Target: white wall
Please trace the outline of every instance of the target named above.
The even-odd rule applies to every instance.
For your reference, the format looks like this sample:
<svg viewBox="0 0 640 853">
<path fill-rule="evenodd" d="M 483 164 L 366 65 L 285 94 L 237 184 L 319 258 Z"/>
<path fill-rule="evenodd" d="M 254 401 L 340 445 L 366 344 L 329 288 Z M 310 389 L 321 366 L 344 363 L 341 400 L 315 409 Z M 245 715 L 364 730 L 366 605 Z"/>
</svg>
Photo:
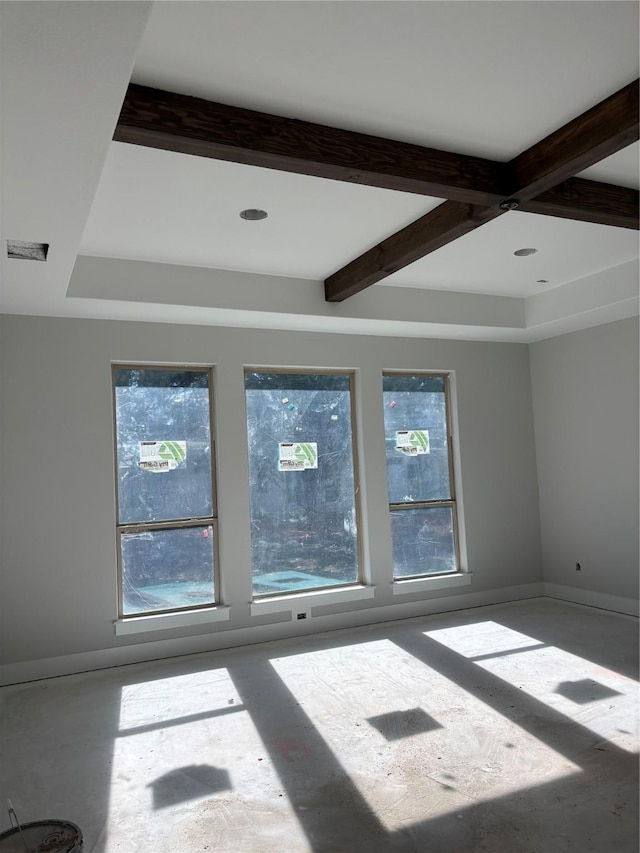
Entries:
<svg viewBox="0 0 640 853">
<path fill-rule="evenodd" d="M 543 549 L 545 592 L 572 600 L 637 613 L 638 585 L 638 485 L 639 463 L 638 413 L 639 409 L 638 344 L 638 318 L 631 318 L 532 344 L 531 361 Z M 583 566 L 579 573 L 575 568 L 577 561 Z"/>
<path fill-rule="evenodd" d="M 540 536 L 528 349 L 526 345 L 355 336 L 110 321 L 3 316 L 2 321 L 2 472 L 1 677 L 14 680 L 249 642 L 539 594 L 542 590 Z M 243 365 L 355 368 L 356 372 L 361 479 L 365 509 L 363 530 L 368 576 L 376 586 L 373 600 L 317 608 L 306 623 L 291 622 L 291 615 L 250 616 L 250 562 L 246 441 L 243 382 Z M 130 636 L 115 636 L 113 622 L 117 615 L 113 445 L 110 366 L 112 362 L 214 364 L 218 453 L 220 549 L 225 603 L 231 606 L 228 622 Z M 392 594 L 380 374 L 383 368 L 453 370 L 455 377 L 468 567 L 473 574 L 470 586 L 397 596 Z"/>
</svg>

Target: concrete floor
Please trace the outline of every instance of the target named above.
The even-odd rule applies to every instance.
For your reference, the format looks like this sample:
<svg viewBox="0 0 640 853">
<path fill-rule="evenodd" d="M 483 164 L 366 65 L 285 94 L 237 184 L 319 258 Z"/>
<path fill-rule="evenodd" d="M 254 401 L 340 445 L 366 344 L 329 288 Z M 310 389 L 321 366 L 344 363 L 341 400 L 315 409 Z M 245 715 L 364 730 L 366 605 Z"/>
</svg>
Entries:
<svg viewBox="0 0 640 853">
<path fill-rule="evenodd" d="M 214 851 L 270 853 L 416 851 L 427 853 L 565 853 L 633 853 L 638 850 L 638 623 L 635 619 L 546 599 L 536 599 L 213 653 L 17 685 L 0 690 L 2 750 L 0 797 L 10 797 L 22 822 L 55 818 L 74 821 L 84 830 L 85 850 L 103 853 L 184 853 Z"/>
</svg>

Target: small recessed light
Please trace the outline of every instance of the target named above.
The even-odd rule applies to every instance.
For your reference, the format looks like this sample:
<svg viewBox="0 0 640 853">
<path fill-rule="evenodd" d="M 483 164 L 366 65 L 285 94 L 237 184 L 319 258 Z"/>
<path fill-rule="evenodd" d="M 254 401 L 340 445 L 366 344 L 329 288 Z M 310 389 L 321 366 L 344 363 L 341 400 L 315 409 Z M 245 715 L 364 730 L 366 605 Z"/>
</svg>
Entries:
<svg viewBox="0 0 640 853">
<path fill-rule="evenodd" d="M 522 257 L 532 255 L 539 251 L 535 248 L 523 248 L 518 250 L 514 251 L 514 255 L 518 257 Z"/>
<path fill-rule="evenodd" d="M 7 250 L 7 258 L 22 259 L 40 261 L 46 261 L 49 248 L 49 244 L 15 240 L 6 240 Z"/>
<path fill-rule="evenodd" d="M 257 221 L 265 219 L 268 215 L 266 211 L 259 209 L 247 209 L 240 212 L 240 217 L 244 220 L 253 221 Z"/>
</svg>

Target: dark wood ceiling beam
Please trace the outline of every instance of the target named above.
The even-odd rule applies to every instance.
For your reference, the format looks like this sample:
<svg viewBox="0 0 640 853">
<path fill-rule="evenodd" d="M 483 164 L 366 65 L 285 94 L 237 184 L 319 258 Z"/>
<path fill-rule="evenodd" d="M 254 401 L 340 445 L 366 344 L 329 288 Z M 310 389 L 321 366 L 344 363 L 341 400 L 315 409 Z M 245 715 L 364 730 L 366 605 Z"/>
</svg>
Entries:
<svg viewBox="0 0 640 853">
<path fill-rule="evenodd" d="M 639 137 L 639 81 L 636 80 L 571 121 L 522 153 L 509 163 L 513 181 L 511 195 L 528 199 L 547 191 L 603 159 L 637 141 Z"/>
<path fill-rule="evenodd" d="M 415 222 L 393 235 L 325 280 L 325 298 L 332 302 L 341 301 L 439 248 L 504 213 L 497 207 L 482 208 L 445 202 Z M 639 194 L 637 190 L 573 177 L 545 193 L 519 205 L 518 211 L 528 212 L 636 230 L 640 229 L 639 208 Z"/>
<path fill-rule="evenodd" d="M 638 194 L 632 190 L 580 179 L 572 176 L 638 139 L 638 84 L 636 80 L 505 164 L 239 108 L 133 84 L 129 86 L 113 140 L 182 153 L 448 199 L 437 208 L 370 250 L 327 279 L 325 289 L 328 301 L 340 301 L 502 214 L 504 201 L 517 199 L 519 210 L 637 229 Z"/>
<path fill-rule="evenodd" d="M 572 178 L 528 201 L 520 202 L 519 210 L 534 213 L 636 230 L 640 228 L 639 209 L 639 194 L 637 190 L 578 178 Z"/>
<path fill-rule="evenodd" d="M 131 84 L 128 89 L 113 137 L 116 141 L 302 174 L 483 205 L 499 201 L 507 191 L 505 164 L 481 158 L 453 153 L 212 102 L 197 98 Z"/>
<path fill-rule="evenodd" d="M 552 191 L 554 187 L 597 162 L 638 140 L 639 132 L 638 84 L 636 80 L 531 147 L 507 164 L 510 175 L 511 191 L 499 204 L 493 204 L 483 209 L 468 205 L 449 207 L 447 202 L 371 249 L 325 280 L 325 297 L 327 301 L 339 302 L 375 283 L 500 215 L 508 209 L 507 203 L 512 202 L 514 209 L 525 209 L 531 199 Z M 567 211 L 566 188 L 556 193 L 555 210 Z M 553 200 L 544 198 L 538 204 L 554 208 Z M 595 203 L 590 203 L 584 216 L 593 215 Z M 585 196 L 584 183 L 578 183 L 578 191 Z"/>
<path fill-rule="evenodd" d="M 339 302 L 379 281 L 389 275 L 497 217 L 504 213 L 498 206 L 484 207 L 464 204 L 460 202 L 446 201 L 419 219 L 382 242 L 325 280 L 325 299 L 331 302 Z"/>
</svg>

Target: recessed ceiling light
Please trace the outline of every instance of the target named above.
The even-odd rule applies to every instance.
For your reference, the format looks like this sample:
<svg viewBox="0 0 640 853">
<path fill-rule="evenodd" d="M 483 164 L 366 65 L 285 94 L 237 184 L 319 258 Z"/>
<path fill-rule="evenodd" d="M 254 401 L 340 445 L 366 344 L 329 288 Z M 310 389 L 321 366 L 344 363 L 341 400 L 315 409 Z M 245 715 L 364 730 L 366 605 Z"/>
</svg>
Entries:
<svg viewBox="0 0 640 853">
<path fill-rule="evenodd" d="M 515 251 L 514 254 L 515 256 L 520 257 L 528 256 L 537 253 L 538 250 L 535 248 L 523 248 Z"/>
<path fill-rule="evenodd" d="M 268 215 L 266 211 L 259 209 L 247 209 L 240 212 L 240 218 L 250 221 L 257 221 L 265 219 Z"/>
<path fill-rule="evenodd" d="M 49 248 L 49 244 L 15 240 L 6 240 L 7 250 L 7 258 L 23 259 L 39 261 L 46 261 Z"/>
</svg>

